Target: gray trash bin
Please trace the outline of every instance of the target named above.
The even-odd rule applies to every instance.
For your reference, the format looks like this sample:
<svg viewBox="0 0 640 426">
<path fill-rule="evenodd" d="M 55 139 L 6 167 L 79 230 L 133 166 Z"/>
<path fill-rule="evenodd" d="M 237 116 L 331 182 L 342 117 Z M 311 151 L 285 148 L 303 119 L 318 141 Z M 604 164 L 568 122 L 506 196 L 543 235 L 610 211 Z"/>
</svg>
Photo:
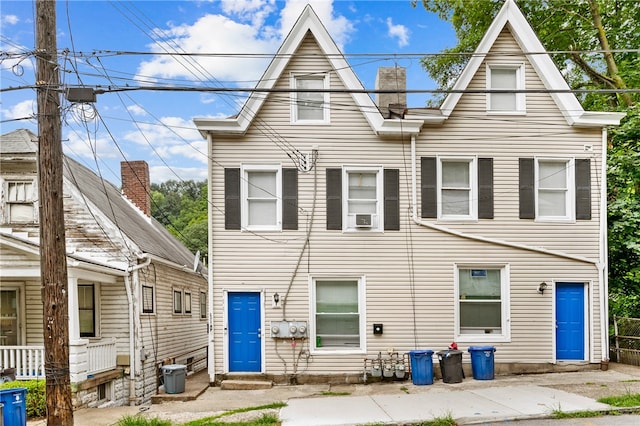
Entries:
<svg viewBox="0 0 640 426">
<path fill-rule="evenodd" d="M 162 366 L 163 377 L 164 381 L 165 392 L 169 394 L 176 394 L 185 392 L 186 369 L 186 365 L 174 364 Z"/>
</svg>

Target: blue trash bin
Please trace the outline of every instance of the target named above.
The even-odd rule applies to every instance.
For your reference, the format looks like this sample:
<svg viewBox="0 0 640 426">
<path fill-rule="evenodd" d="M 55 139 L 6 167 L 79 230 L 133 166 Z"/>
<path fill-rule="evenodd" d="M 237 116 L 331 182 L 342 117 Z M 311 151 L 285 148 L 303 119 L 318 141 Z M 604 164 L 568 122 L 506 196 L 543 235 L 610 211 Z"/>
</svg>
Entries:
<svg viewBox="0 0 640 426">
<path fill-rule="evenodd" d="M 415 385 L 430 385 L 434 383 L 433 362 L 432 360 L 433 350 L 415 350 L 409 352 L 411 365 L 411 371 L 412 383 Z"/>
<path fill-rule="evenodd" d="M 494 379 L 494 353 L 497 349 L 492 346 L 472 346 L 468 348 L 471 358 L 472 370 L 473 378 L 477 380 L 490 380 Z"/>
<path fill-rule="evenodd" d="M 2 418 L 4 426 L 26 426 L 26 396 L 27 388 L 12 388 L 10 389 L 4 389 L 0 390 L 0 405 L 2 405 Z"/>
</svg>

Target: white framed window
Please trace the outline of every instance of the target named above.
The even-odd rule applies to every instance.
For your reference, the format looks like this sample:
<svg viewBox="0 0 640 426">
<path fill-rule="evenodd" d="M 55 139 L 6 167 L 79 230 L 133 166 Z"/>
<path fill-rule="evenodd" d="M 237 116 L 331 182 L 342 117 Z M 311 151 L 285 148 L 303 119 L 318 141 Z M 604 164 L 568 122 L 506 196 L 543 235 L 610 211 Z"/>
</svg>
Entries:
<svg viewBox="0 0 640 426">
<path fill-rule="evenodd" d="M 35 210 L 34 205 L 36 198 L 35 189 L 35 185 L 33 180 L 16 180 L 6 182 L 6 199 L 7 223 L 31 223 L 35 221 Z"/>
<path fill-rule="evenodd" d="M 449 220 L 477 220 L 477 169 L 476 158 L 472 157 L 438 157 L 438 189 L 439 193 L 438 214 L 438 219 Z"/>
<path fill-rule="evenodd" d="M 78 296 L 79 325 L 80 333 L 80 337 L 98 337 L 98 322 L 97 315 L 98 315 L 96 299 L 97 286 L 94 284 L 77 284 Z"/>
<path fill-rule="evenodd" d="M 329 123 L 329 113 L 330 97 L 328 92 L 329 86 L 329 79 L 328 74 L 312 74 L 291 74 L 291 87 L 294 89 L 291 94 L 291 119 L 292 123 L 307 124 L 325 124 Z M 303 92 L 308 89 L 314 90 L 309 92 Z"/>
<path fill-rule="evenodd" d="M 456 304 L 455 327 L 456 340 L 463 342 L 505 342 L 510 340 L 509 265 L 462 265 L 455 266 L 455 292 Z"/>
<path fill-rule="evenodd" d="M 525 69 L 524 64 L 502 64 L 488 63 L 486 69 L 487 80 L 486 85 L 488 91 L 487 96 L 487 111 L 492 113 L 513 114 L 521 114 L 526 112 L 526 98 L 524 92 L 517 92 L 525 90 Z M 492 92 L 497 90 L 501 92 Z"/>
<path fill-rule="evenodd" d="M 282 190 L 281 167 L 278 165 L 243 165 L 242 170 L 243 179 L 241 185 L 243 207 L 242 210 L 242 227 L 248 230 L 269 230 L 280 231 L 282 228 Z"/>
<path fill-rule="evenodd" d="M 192 302 L 191 293 L 186 291 L 184 293 L 184 313 L 187 314 L 191 314 L 192 310 Z"/>
<path fill-rule="evenodd" d="M 146 285 L 142 285 L 142 313 L 147 314 L 151 314 L 155 312 L 155 290 L 153 286 Z"/>
<path fill-rule="evenodd" d="M 200 314 L 200 319 L 206 319 L 207 317 L 207 296 L 206 292 L 200 292 L 199 300 Z"/>
<path fill-rule="evenodd" d="M 559 221 L 569 221 L 574 219 L 574 214 L 575 210 L 574 205 L 575 194 L 574 173 L 574 163 L 573 159 L 556 159 L 536 158 L 535 168 L 536 220 Z"/>
<path fill-rule="evenodd" d="M 359 231 L 382 231 L 384 226 L 383 209 L 383 167 L 371 167 L 343 166 L 342 190 L 343 198 L 343 230 L 356 232 Z"/>
<path fill-rule="evenodd" d="M 173 313 L 176 314 L 182 314 L 183 312 L 183 295 L 181 290 L 174 290 L 173 293 Z"/>
<path fill-rule="evenodd" d="M 311 342 L 312 352 L 319 353 L 325 352 L 336 353 L 366 353 L 365 311 L 365 277 L 346 277 L 336 278 L 316 277 L 311 279 L 310 299 L 311 323 Z"/>
</svg>

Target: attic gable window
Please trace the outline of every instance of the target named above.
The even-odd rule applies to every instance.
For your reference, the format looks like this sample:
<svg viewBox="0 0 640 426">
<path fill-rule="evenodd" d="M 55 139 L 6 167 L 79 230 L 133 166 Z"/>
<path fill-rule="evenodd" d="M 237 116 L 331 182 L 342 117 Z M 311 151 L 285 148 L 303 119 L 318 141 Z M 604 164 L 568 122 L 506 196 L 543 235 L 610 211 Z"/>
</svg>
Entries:
<svg viewBox="0 0 640 426">
<path fill-rule="evenodd" d="M 33 181 L 7 181 L 6 184 L 7 223 L 30 223 L 35 221 L 35 212 L 34 207 L 35 197 L 35 186 Z"/>
<path fill-rule="evenodd" d="M 521 91 L 525 89 L 524 64 L 490 64 L 486 67 L 487 79 L 487 111 L 491 113 L 506 114 L 521 114 L 526 112 L 526 103 L 525 94 L 517 91 Z"/>
<path fill-rule="evenodd" d="M 293 90 L 291 93 L 291 122 L 301 124 L 325 124 L 329 122 L 329 111 L 328 106 L 330 101 L 328 92 L 321 92 L 328 89 L 329 81 L 327 74 L 304 74 L 304 75 L 291 75 L 291 86 Z M 314 90 L 309 92 L 303 92 L 307 89 Z"/>
</svg>

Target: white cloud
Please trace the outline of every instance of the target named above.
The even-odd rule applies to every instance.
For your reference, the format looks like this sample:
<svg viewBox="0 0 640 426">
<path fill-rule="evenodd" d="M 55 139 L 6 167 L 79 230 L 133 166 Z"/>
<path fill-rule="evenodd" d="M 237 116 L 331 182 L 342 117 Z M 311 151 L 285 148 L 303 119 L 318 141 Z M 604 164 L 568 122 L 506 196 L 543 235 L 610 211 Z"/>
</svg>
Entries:
<svg viewBox="0 0 640 426">
<path fill-rule="evenodd" d="M 150 61 L 142 62 L 137 73 L 147 76 L 155 76 L 167 78 L 182 77 L 193 79 L 194 75 L 206 80 L 220 80 L 238 81 L 240 86 L 253 86 L 255 81 L 259 78 L 268 63 L 268 58 L 263 57 L 243 58 L 224 56 L 224 54 L 252 54 L 258 56 L 275 52 L 279 43 L 278 40 L 260 38 L 257 29 L 249 25 L 236 22 L 224 16 L 208 14 L 202 17 L 192 25 L 171 26 L 168 30 L 162 30 L 164 43 L 161 45 L 169 52 L 181 52 L 215 54 L 219 56 L 194 56 L 192 61 L 182 57 L 177 60 L 165 55 L 155 57 Z M 162 48 L 155 44 L 150 47 L 154 52 L 163 52 Z"/>
<path fill-rule="evenodd" d="M 92 162 L 95 157 L 102 159 L 115 159 L 120 157 L 120 153 L 114 145 L 112 140 L 108 137 L 99 137 L 88 140 L 86 134 L 72 131 L 66 132 L 63 144 L 65 153 L 73 157 L 80 158 L 91 159 Z"/>
<path fill-rule="evenodd" d="M 132 105 L 127 107 L 127 110 L 134 115 L 139 116 L 146 116 L 147 114 L 146 110 L 140 106 L 138 105 Z"/>
<path fill-rule="evenodd" d="M 334 16 L 333 1 L 319 0 L 288 0 L 281 12 L 281 37 L 285 37 L 289 32 L 295 23 L 305 6 L 309 4 L 326 28 L 340 49 L 343 50 L 344 45 L 349 41 L 350 34 L 354 32 L 354 27 L 353 23 L 343 16 Z"/>
<path fill-rule="evenodd" d="M 275 4 L 275 0 L 222 0 L 221 3 L 223 11 L 228 14 L 237 16 L 243 20 L 251 22 L 253 27 L 261 28 L 269 14 L 271 14 L 276 9 Z"/>
<path fill-rule="evenodd" d="M 6 15 L 2 17 L 2 23 L 5 24 L 14 25 L 18 23 L 19 22 L 19 18 L 15 15 Z"/>
<path fill-rule="evenodd" d="M 388 35 L 393 38 L 398 38 L 398 46 L 401 47 L 408 45 L 409 41 L 409 36 L 410 32 L 406 26 L 400 24 L 394 25 L 391 18 L 389 16 L 386 21 L 388 29 Z"/>
<path fill-rule="evenodd" d="M 158 184 L 170 180 L 187 180 L 202 181 L 207 179 L 207 167 L 193 167 L 189 168 L 185 167 L 174 167 L 170 168 L 166 166 L 150 166 L 150 178 L 152 183 Z"/>
<path fill-rule="evenodd" d="M 36 110 L 36 103 L 35 99 L 31 99 L 23 101 L 11 106 L 9 109 L 1 109 L 3 118 L 9 120 L 16 119 L 20 119 L 24 118 L 29 117 L 35 118 Z"/>
</svg>

